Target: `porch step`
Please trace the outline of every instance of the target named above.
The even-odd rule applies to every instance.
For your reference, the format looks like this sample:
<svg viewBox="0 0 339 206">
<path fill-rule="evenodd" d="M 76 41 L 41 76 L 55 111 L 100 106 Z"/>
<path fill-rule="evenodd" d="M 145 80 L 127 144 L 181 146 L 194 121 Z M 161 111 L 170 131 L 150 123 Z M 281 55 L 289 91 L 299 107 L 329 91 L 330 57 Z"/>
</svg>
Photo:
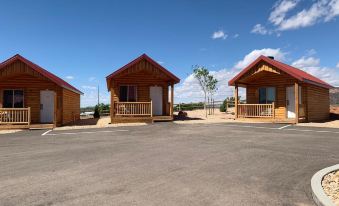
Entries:
<svg viewBox="0 0 339 206">
<path fill-rule="evenodd" d="M 30 129 L 53 129 L 54 128 L 54 124 L 31 124 L 29 128 Z"/>
<path fill-rule="evenodd" d="M 153 116 L 153 120 L 154 122 L 167 121 L 172 121 L 173 119 L 173 117 L 169 116 Z"/>
</svg>

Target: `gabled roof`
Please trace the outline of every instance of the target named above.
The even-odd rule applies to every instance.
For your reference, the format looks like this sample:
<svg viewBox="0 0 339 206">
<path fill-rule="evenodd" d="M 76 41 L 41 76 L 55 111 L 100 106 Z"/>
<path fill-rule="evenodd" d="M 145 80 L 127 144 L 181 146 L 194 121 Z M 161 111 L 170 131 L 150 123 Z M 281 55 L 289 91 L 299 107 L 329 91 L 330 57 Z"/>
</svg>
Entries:
<svg viewBox="0 0 339 206">
<path fill-rule="evenodd" d="M 15 62 L 16 61 L 20 61 L 29 66 L 30 68 L 39 73 L 43 76 L 47 78 L 59 86 L 74 92 L 82 95 L 83 93 L 79 90 L 60 78 L 46 70 L 34 63 L 30 61 L 18 54 L 16 54 L 16 55 L 8 59 L 1 63 L 0 64 L 0 70 L 4 69 L 7 65 L 11 65 L 10 64 Z"/>
<path fill-rule="evenodd" d="M 237 75 L 227 83 L 231 86 L 234 86 L 236 81 L 237 81 L 245 74 L 256 65 L 260 62 L 264 62 L 269 64 L 277 68 L 291 76 L 300 81 L 303 82 L 317 85 L 318 86 L 326 88 L 333 88 L 333 86 L 306 72 L 297 68 L 291 66 L 265 56 L 260 56 L 253 62 L 244 69 Z"/>
<path fill-rule="evenodd" d="M 147 55 L 146 54 L 142 54 L 142 55 L 132 61 L 114 72 L 106 77 L 106 81 L 109 82 L 110 78 L 111 79 L 120 73 L 143 60 L 145 60 L 152 64 L 153 66 L 157 68 L 163 72 L 175 82 L 173 83 L 179 83 L 180 81 L 180 79 L 173 74 L 162 66 Z"/>
</svg>

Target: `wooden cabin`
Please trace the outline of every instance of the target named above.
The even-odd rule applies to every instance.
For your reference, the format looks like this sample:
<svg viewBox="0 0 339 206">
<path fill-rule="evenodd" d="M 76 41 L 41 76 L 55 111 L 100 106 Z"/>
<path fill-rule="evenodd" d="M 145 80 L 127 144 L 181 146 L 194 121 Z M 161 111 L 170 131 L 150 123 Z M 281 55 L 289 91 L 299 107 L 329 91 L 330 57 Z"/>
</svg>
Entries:
<svg viewBox="0 0 339 206">
<path fill-rule="evenodd" d="M 325 82 L 299 69 L 275 60 L 271 57 L 261 56 L 228 82 L 230 86 L 235 86 L 235 118 L 249 118 L 261 120 L 268 120 L 276 122 L 296 123 L 301 122 L 323 121 L 329 119 L 329 111 L 330 107 L 329 96 L 329 89 L 333 87 Z M 246 103 L 239 103 L 238 87 L 246 88 Z"/>
<path fill-rule="evenodd" d="M 23 128 L 32 127 L 35 125 L 47 125 L 58 126 L 67 124 L 80 119 L 80 97 L 83 93 L 68 83 L 37 65 L 19 55 L 16 55 L 0 64 L 0 128 Z"/>
<path fill-rule="evenodd" d="M 181 80 L 162 66 L 145 54 L 144 54 L 106 77 L 107 87 L 111 95 L 111 107 L 110 114 L 112 123 L 125 122 L 142 122 L 165 121 L 173 120 L 173 113 L 174 85 Z"/>
</svg>

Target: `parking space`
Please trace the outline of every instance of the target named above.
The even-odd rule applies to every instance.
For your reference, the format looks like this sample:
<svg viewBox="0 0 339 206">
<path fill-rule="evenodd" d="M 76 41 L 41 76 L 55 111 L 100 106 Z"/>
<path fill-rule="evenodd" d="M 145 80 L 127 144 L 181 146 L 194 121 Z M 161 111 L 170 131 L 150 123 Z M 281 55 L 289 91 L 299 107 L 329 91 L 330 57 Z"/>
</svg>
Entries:
<svg viewBox="0 0 339 206">
<path fill-rule="evenodd" d="M 337 164 L 339 159 L 339 130 L 335 129 L 308 128 L 291 125 L 265 124 L 191 124 L 158 123 L 146 126 L 62 131 L 27 131 L 0 136 L 0 205 L 166 205 L 313 205 L 310 187 L 310 179 L 316 171 L 330 165 Z"/>
</svg>

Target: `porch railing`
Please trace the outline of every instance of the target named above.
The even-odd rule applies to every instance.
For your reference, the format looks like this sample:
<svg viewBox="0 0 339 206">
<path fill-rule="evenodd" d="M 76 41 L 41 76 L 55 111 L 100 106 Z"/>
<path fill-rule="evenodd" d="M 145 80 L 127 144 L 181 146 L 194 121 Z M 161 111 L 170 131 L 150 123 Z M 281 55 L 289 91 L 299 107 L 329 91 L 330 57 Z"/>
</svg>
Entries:
<svg viewBox="0 0 339 206">
<path fill-rule="evenodd" d="M 114 107 L 115 111 L 115 115 L 120 116 L 152 116 L 152 101 L 150 102 L 115 102 Z"/>
<path fill-rule="evenodd" d="M 238 117 L 241 118 L 275 118 L 275 113 L 274 109 L 275 109 L 274 103 L 270 104 L 238 104 L 237 113 Z"/>
<path fill-rule="evenodd" d="M 0 108 L 0 125 L 12 125 L 16 124 L 25 125 L 30 125 L 31 119 L 31 112 L 30 108 Z"/>
</svg>

